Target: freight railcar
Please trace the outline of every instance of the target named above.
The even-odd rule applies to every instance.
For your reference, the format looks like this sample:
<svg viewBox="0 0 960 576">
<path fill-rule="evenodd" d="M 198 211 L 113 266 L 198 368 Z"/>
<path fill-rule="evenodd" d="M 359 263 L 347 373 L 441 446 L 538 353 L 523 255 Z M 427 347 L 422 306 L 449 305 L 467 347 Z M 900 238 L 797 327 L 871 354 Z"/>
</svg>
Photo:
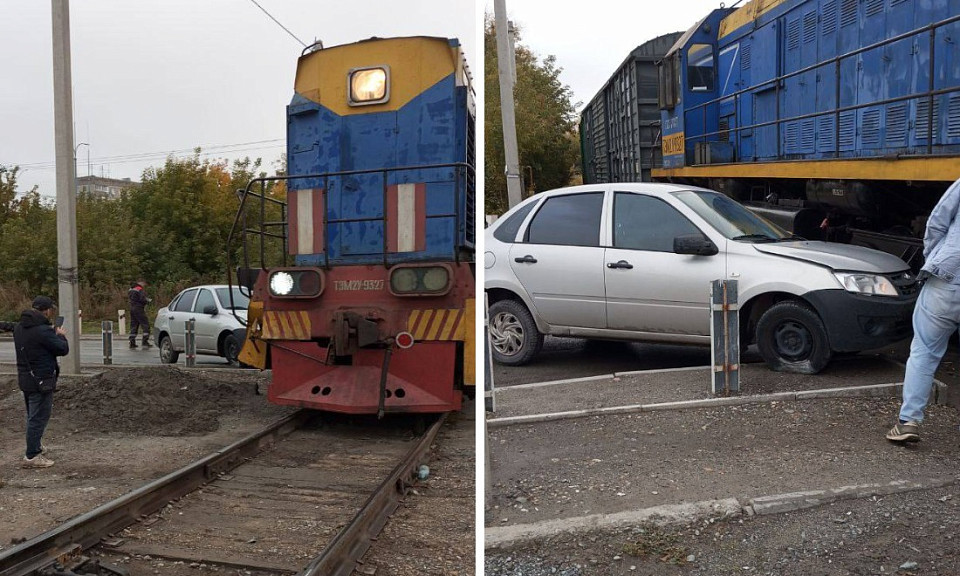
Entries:
<svg viewBox="0 0 960 576">
<path fill-rule="evenodd" d="M 680 36 L 680 33 L 670 33 L 646 42 L 633 50 L 596 95 L 581 111 L 580 132 L 582 168 L 584 183 L 595 183 L 650 181 L 650 169 L 662 167 L 660 143 L 660 111 L 658 105 L 658 83 L 656 63 L 660 61 Z"/>
<path fill-rule="evenodd" d="M 662 166 L 651 171 L 652 180 L 686 183 L 722 190 L 803 237 L 856 243 L 890 251 L 919 267 L 925 219 L 949 183 L 960 177 L 960 0 L 753 0 L 741 7 L 714 9 L 679 38 L 659 63 L 658 101 L 660 106 Z"/>
<path fill-rule="evenodd" d="M 238 272 L 239 283 L 252 291 L 246 343 L 239 359 L 246 364 L 273 370 L 267 398 L 273 403 L 348 413 L 439 412 L 460 409 L 463 393 L 471 394 L 474 386 L 475 112 L 470 74 L 457 40 L 427 37 L 373 39 L 336 47 L 311 46 L 298 60 L 294 97 L 287 108 L 287 176 L 253 180 L 241 195 L 241 206 L 231 235 L 232 249 L 247 260 Z"/>
</svg>

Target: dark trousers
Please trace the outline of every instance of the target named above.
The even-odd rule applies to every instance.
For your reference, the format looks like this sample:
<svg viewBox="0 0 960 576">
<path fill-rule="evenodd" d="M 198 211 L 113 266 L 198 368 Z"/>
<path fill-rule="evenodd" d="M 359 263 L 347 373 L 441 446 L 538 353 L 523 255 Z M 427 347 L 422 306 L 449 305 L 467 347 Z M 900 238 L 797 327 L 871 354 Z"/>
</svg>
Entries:
<svg viewBox="0 0 960 576">
<path fill-rule="evenodd" d="M 150 331 L 150 325 L 144 310 L 131 309 L 131 327 L 129 339 L 131 344 L 135 344 L 138 329 L 142 329 L 142 340 L 143 344 L 147 344 L 149 339 Z"/>
<path fill-rule="evenodd" d="M 52 412 L 53 398 L 54 392 L 44 393 L 40 392 L 23 392 L 27 415 L 26 440 L 26 450 L 25 454 L 27 458 L 33 458 L 41 452 L 41 441 Z"/>
</svg>

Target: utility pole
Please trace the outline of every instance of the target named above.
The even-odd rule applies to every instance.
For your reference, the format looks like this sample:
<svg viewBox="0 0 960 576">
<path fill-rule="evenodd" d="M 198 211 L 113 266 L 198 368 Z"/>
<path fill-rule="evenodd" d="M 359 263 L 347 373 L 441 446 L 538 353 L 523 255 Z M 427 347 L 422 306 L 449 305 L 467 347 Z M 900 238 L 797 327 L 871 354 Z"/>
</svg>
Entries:
<svg viewBox="0 0 960 576">
<path fill-rule="evenodd" d="M 505 0 L 495 0 L 495 25 L 497 40 L 497 54 L 505 160 L 505 169 L 509 208 L 517 205 L 522 199 L 522 187 L 519 167 L 517 138 L 516 136 L 514 98 L 515 64 L 513 56 L 512 41 L 506 13 Z"/>
<path fill-rule="evenodd" d="M 79 323 L 78 312 L 79 295 L 78 288 L 78 267 L 76 221 L 76 185 L 74 156 L 75 152 L 72 113 L 72 92 L 69 11 L 69 0 L 52 0 L 52 19 L 56 168 L 57 191 L 56 195 L 58 262 L 58 302 L 60 313 L 65 319 L 64 327 L 66 331 L 70 351 L 63 361 L 62 369 L 65 374 L 80 375 Z"/>
</svg>

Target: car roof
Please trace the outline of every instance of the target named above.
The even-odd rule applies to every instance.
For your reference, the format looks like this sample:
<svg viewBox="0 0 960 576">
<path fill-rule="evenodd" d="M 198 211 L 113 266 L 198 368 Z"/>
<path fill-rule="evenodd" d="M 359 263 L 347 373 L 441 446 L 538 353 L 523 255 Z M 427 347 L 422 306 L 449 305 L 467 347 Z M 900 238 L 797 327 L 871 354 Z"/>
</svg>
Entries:
<svg viewBox="0 0 960 576">
<path fill-rule="evenodd" d="M 639 182 L 641 183 L 632 182 L 630 183 L 603 183 L 574 186 L 555 189 L 543 192 L 535 196 L 550 196 L 560 194 L 584 192 L 595 192 L 599 190 L 613 190 L 627 192 L 639 192 L 653 194 L 665 194 L 673 192 L 691 190 L 708 190 L 706 189 L 688 185 L 661 183 Z"/>
</svg>

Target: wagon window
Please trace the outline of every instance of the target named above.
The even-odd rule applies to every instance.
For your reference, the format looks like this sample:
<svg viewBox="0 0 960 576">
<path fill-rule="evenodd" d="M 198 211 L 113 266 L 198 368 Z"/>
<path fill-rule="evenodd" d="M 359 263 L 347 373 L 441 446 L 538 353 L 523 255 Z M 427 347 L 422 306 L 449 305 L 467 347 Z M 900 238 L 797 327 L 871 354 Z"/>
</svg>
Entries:
<svg viewBox="0 0 960 576">
<path fill-rule="evenodd" d="M 711 91 L 715 89 L 715 77 L 713 51 L 712 46 L 708 44 L 693 44 L 688 48 L 687 55 L 687 73 L 688 83 L 691 91 Z"/>
</svg>

